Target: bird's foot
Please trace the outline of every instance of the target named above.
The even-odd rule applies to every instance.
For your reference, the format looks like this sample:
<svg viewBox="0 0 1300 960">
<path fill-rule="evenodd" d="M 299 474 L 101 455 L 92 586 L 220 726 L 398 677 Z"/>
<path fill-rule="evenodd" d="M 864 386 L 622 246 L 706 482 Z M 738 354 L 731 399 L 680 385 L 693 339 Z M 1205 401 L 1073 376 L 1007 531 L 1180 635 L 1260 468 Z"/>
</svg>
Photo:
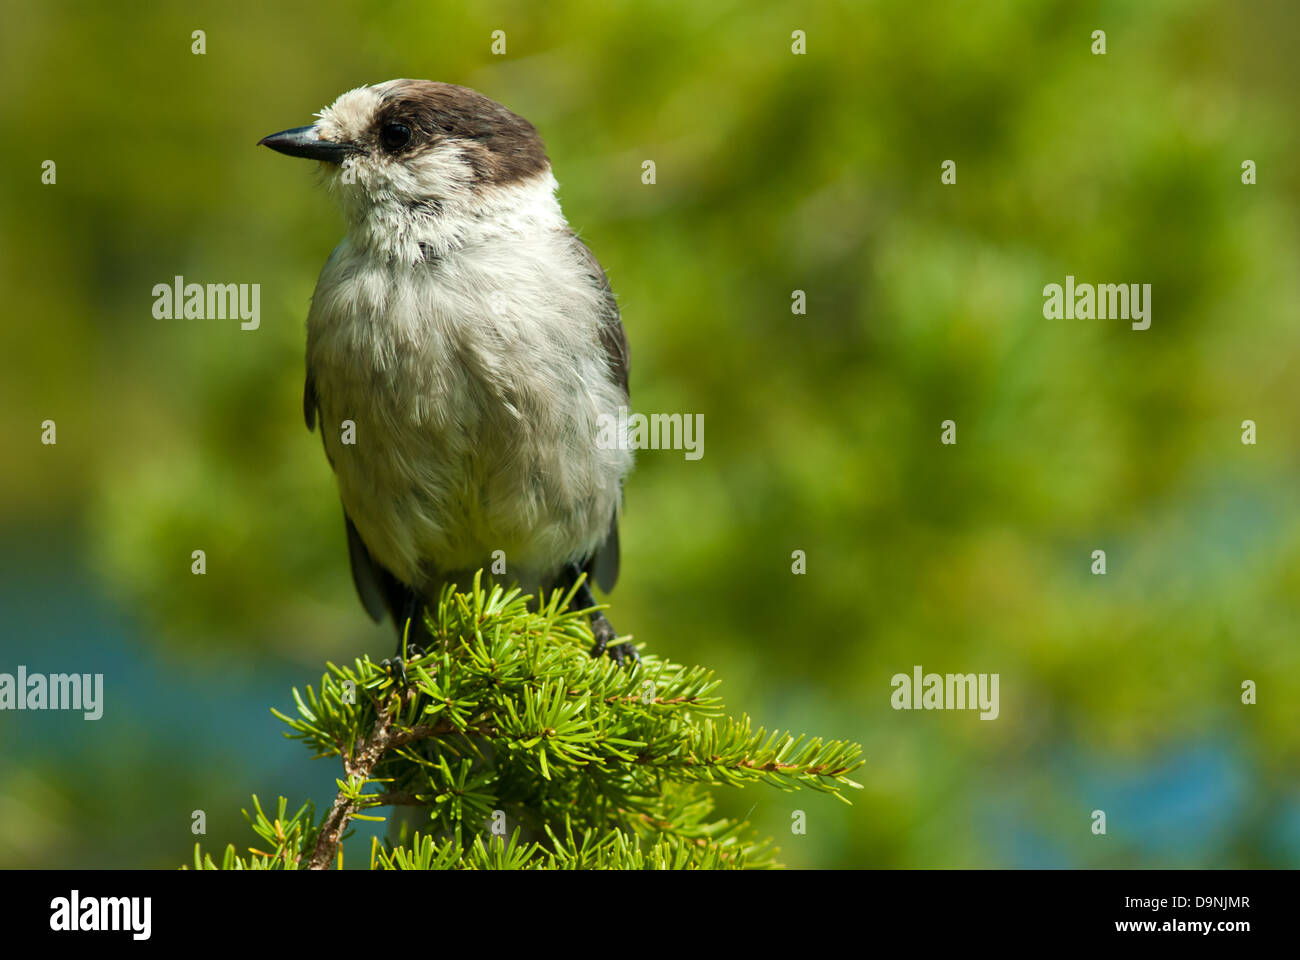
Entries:
<svg viewBox="0 0 1300 960">
<path fill-rule="evenodd" d="M 630 641 L 607 647 L 604 652 L 612 658 L 620 666 L 640 664 L 641 660 L 638 650 Z"/>
<path fill-rule="evenodd" d="M 408 684 L 407 664 L 423 656 L 425 652 L 420 645 L 407 642 L 406 647 L 406 656 L 400 647 L 393 657 L 387 658 L 380 662 L 380 666 L 393 678 L 400 684 L 404 686 Z"/>
<path fill-rule="evenodd" d="M 613 643 L 617 636 L 611 624 L 600 612 L 592 615 L 592 627 L 596 641 L 591 651 L 591 657 L 596 658 L 607 654 L 621 667 L 627 663 L 640 664 L 639 652 L 631 642 Z"/>
</svg>

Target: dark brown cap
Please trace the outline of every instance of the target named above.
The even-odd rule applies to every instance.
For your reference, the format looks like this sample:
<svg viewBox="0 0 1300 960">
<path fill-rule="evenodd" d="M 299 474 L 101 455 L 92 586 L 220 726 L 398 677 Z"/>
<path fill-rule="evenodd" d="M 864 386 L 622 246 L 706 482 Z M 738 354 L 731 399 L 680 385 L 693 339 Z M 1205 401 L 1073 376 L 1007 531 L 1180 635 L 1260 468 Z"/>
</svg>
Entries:
<svg viewBox="0 0 1300 960">
<path fill-rule="evenodd" d="M 484 184 L 504 184 L 528 178 L 546 170 L 549 164 L 542 141 L 533 125 L 483 94 L 466 87 L 424 80 L 400 79 L 380 85 L 381 99 L 373 129 L 368 132 L 375 146 L 396 156 L 420 151 L 447 139 L 463 141 L 476 179 Z M 391 136 L 391 130 L 405 126 L 412 134 L 407 142 L 400 144 L 401 136 Z M 389 137 L 385 138 L 385 128 L 391 128 Z"/>
</svg>

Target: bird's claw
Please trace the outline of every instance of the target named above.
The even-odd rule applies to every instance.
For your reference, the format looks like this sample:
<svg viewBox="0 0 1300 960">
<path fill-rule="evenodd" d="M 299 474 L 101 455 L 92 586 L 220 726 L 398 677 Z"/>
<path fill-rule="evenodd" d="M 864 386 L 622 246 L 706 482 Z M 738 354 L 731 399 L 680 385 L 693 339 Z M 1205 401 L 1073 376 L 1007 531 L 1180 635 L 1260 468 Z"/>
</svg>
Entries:
<svg viewBox="0 0 1300 960">
<path fill-rule="evenodd" d="M 633 664 L 639 664 L 641 660 L 639 653 L 634 645 L 630 642 L 611 644 L 613 637 L 612 632 L 609 636 L 598 634 L 596 642 L 590 652 L 592 659 L 607 655 L 621 667 L 629 661 Z"/>
<path fill-rule="evenodd" d="M 607 648 L 607 652 L 621 668 L 629 662 L 634 666 L 641 663 L 641 659 L 638 650 L 630 641 Z"/>
<path fill-rule="evenodd" d="M 392 657 L 384 659 L 379 665 L 400 684 L 404 686 L 408 684 L 407 663 L 424 655 L 424 651 L 419 645 L 407 643 L 407 657 L 403 657 L 400 652 Z"/>
</svg>

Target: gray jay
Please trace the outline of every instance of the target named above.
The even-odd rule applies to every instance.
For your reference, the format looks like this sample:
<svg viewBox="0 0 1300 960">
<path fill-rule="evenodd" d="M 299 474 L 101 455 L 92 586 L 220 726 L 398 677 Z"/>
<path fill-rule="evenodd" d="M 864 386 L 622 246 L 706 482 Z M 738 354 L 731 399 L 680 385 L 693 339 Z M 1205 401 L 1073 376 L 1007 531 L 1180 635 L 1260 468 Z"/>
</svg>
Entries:
<svg viewBox="0 0 1300 960">
<path fill-rule="evenodd" d="M 348 91 L 318 114 L 317 123 L 268 135 L 259 143 L 283 154 L 320 161 L 327 185 L 344 209 L 348 232 L 320 273 L 307 318 L 307 367 L 303 409 L 309 430 L 319 420 L 327 458 L 338 479 L 353 579 L 365 610 L 377 621 L 390 614 L 401 638 L 408 621 L 413 644 L 423 639 L 422 609 L 446 582 L 459 583 L 504 558 L 508 575 L 529 592 L 570 588 L 587 573 L 572 602 L 579 610 L 594 606 L 588 580 L 609 592 L 618 576 L 620 491 L 633 459 L 626 443 L 597 442 L 601 424 L 628 404 L 628 347 L 616 301 L 600 263 L 569 227 L 556 198 L 557 184 L 537 130 L 528 122 L 477 91 L 445 83 L 402 79 Z M 633 645 L 619 643 L 606 617 L 593 613 L 594 656 L 637 659 Z"/>
</svg>

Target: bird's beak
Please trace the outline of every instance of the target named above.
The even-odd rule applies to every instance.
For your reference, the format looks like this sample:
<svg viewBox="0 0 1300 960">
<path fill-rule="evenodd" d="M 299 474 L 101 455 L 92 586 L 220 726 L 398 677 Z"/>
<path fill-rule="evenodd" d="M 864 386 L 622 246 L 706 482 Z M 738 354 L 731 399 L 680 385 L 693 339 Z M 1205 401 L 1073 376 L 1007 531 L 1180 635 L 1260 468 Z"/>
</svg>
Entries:
<svg viewBox="0 0 1300 960">
<path fill-rule="evenodd" d="M 339 164 L 348 156 L 356 151 L 352 143 L 342 143 L 320 138 L 316 125 L 309 125 L 301 127 L 288 129 L 265 137 L 257 143 L 266 146 L 278 152 L 291 156 L 317 160 L 328 163 Z"/>
</svg>

